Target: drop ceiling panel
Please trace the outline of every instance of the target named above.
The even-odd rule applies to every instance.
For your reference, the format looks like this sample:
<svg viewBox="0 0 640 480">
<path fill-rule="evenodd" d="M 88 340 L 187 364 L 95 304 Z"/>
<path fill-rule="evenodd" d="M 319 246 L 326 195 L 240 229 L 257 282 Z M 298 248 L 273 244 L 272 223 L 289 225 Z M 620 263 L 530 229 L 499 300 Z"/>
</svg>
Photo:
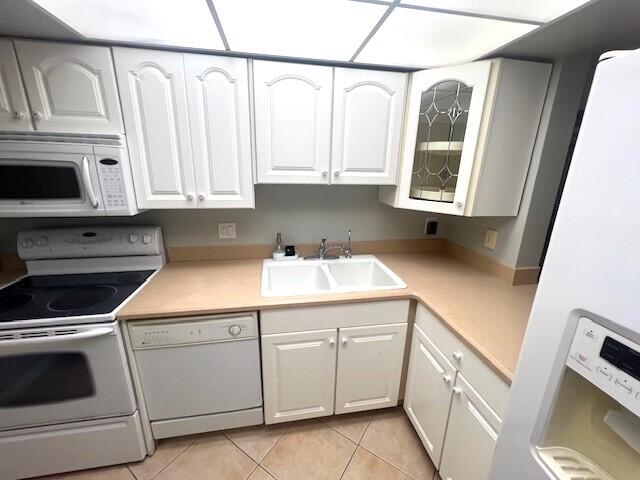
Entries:
<svg viewBox="0 0 640 480">
<path fill-rule="evenodd" d="M 241 52 L 318 59 L 346 61 L 351 57 L 388 8 L 382 5 L 340 0 L 213 0 L 218 15 L 231 50 Z"/>
<path fill-rule="evenodd" d="M 149 0 L 35 0 L 36 3 L 86 38 L 94 39 L 189 47 L 219 50 L 224 50 L 224 46 L 205 0 L 156 1 Z"/>
<path fill-rule="evenodd" d="M 588 0 L 465 0 L 401 0 L 401 5 L 413 5 L 432 8 L 445 9 L 483 15 L 495 16 L 546 23 L 590 1 Z"/>
<path fill-rule="evenodd" d="M 428 11 L 396 7 L 355 60 L 359 62 L 389 65 L 424 67 L 442 66 L 472 61 L 493 50 L 535 29 L 536 25 L 430 12 Z"/>
</svg>

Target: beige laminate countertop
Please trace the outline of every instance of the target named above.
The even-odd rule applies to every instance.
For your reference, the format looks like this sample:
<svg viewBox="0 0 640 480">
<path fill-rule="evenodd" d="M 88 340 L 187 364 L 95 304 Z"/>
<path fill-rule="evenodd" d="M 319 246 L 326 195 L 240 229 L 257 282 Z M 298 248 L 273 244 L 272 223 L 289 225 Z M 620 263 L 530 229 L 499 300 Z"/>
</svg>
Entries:
<svg viewBox="0 0 640 480">
<path fill-rule="evenodd" d="M 118 319 L 133 320 L 270 309 L 294 306 L 405 298 L 416 299 L 432 311 L 464 341 L 481 356 L 508 382 L 512 380 L 536 289 L 536 285 L 510 286 L 498 278 L 441 254 L 382 254 L 377 257 L 402 278 L 407 285 L 406 289 L 346 294 L 325 294 L 289 297 L 265 298 L 260 296 L 262 259 L 212 261 L 190 261 L 169 263 L 119 312 Z"/>
</svg>

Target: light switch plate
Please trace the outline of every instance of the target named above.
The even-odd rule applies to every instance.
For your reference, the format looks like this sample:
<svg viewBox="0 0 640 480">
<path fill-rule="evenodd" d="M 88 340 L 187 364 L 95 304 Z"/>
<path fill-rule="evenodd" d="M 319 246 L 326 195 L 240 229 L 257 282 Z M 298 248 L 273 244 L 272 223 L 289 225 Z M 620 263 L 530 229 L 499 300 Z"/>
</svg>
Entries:
<svg viewBox="0 0 640 480">
<path fill-rule="evenodd" d="M 219 239 L 236 239 L 236 223 L 219 223 L 218 226 Z"/>
<path fill-rule="evenodd" d="M 492 250 L 495 250 L 497 239 L 497 231 L 493 229 L 488 228 L 485 233 L 484 242 L 483 244 L 485 248 Z"/>
</svg>

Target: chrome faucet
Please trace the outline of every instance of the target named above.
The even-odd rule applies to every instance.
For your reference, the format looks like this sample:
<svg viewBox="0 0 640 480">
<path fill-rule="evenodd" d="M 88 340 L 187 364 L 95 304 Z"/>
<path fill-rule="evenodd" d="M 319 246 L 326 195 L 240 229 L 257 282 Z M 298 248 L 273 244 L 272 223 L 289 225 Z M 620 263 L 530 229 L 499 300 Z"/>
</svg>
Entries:
<svg viewBox="0 0 640 480">
<path fill-rule="evenodd" d="M 310 257 L 304 257 L 310 259 L 318 259 L 322 260 L 329 259 L 336 259 L 339 257 L 336 255 L 326 255 L 332 249 L 340 249 L 344 254 L 346 258 L 352 258 L 351 239 L 351 231 L 349 228 L 348 233 L 348 241 L 347 245 L 334 245 L 327 247 L 326 245 L 327 239 L 324 235 L 322 238 L 319 246 L 317 255 Z"/>
</svg>

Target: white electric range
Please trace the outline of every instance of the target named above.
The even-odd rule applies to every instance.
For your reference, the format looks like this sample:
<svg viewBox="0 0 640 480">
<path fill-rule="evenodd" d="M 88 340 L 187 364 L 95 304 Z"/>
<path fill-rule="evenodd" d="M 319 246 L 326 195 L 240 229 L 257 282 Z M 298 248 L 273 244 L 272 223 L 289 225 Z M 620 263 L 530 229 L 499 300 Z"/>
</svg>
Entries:
<svg viewBox="0 0 640 480">
<path fill-rule="evenodd" d="M 165 262 L 162 236 L 159 227 L 94 227 L 28 231 L 18 235 L 18 254 L 26 262 L 28 275 L 0 289 L 0 461 L 3 479 L 24 478 L 140 460 L 147 454 L 120 326 L 115 319 L 119 309 L 149 281 Z"/>
</svg>

